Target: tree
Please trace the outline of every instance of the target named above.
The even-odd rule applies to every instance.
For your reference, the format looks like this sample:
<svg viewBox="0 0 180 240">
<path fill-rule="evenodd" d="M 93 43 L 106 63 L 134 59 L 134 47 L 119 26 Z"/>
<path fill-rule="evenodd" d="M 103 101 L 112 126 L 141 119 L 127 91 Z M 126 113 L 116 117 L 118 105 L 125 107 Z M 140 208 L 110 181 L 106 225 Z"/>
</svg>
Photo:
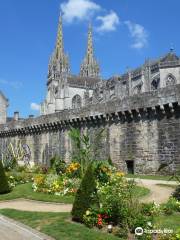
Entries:
<svg viewBox="0 0 180 240">
<path fill-rule="evenodd" d="M 8 183 L 7 178 L 5 174 L 5 173 L 2 162 L 0 159 L 0 194 L 8 193 L 10 190 Z"/>
<path fill-rule="evenodd" d="M 96 184 L 94 170 L 92 165 L 91 162 L 88 166 L 87 170 L 82 180 L 80 187 L 77 192 L 75 198 L 72 211 L 72 219 L 75 221 L 83 223 L 83 216 L 90 207 L 94 205 L 99 205 L 98 196 L 97 198 Z"/>
</svg>

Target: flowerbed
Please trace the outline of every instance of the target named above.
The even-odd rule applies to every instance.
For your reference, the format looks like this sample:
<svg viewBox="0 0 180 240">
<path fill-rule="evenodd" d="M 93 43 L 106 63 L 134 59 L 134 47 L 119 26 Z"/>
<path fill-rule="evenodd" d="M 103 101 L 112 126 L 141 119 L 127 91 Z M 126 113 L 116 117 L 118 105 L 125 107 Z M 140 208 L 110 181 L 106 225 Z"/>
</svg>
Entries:
<svg viewBox="0 0 180 240">
<path fill-rule="evenodd" d="M 20 184 L 29 183 L 27 182 L 32 182 L 33 180 L 33 175 L 32 173 L 28 173 L 23 171 L 24 172 L 10 171 L 12 172 L 7 172 L 6 174 L 8 181 L 9 185 L 11 189 L 15 187 L 16 185 Z"/>
<path fill-rule="evenodd" d="M 54 174 L 48 174 L 46 175 L 37 175 L 34 179 L 33 185 L 32 186 L 34 191 L 36 192 L 40 192 L 52 194 L 57 195 L 71 195 L 75 194 L 80 184 L 80 179 L 76 178 L 69 178 L 65 176 L 61 176 Z"/>
</svg>

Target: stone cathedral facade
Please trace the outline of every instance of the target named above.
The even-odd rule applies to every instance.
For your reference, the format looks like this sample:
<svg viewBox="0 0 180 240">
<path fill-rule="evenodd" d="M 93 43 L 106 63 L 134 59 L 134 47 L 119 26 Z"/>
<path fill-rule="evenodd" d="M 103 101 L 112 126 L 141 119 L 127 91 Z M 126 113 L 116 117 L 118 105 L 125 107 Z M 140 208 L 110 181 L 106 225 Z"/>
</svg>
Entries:
<svg viewBox="0 0 180 240">
<path fill-rule="evenodd" d="M 100 69 L 98 64 L 94 56 L 93 44 L 92 33 L 92 28 L 93 27 L 89 26 L 88 38 L 87 51 L 84 59 L 82 63 L 79 76 L 73 76 L 70 72 L 70 66 L 68 57 L 64 51 L 63 35 L 62 24 L 62 18 L 60 15 L 58 30 L 56 45 L 53 53 L 50 59 L 48 69 L 47 94 L 45 101 L 41 105 L 41 114 L 48 114 L 63 110 L 70 109 L 79 108 L 85 105 L 87 98 L 91 97 L 92 95 L 95 84 L 100 81 L 99 74 Z"/>
<path fill-rule="evenodd" d="M 100 73 L 100 67 L 94 56 L 92 31 L 92 27 L 89 25 L 87 51 L 80 67 L 80 72 L 78 76 L 74 76 L 70 71 L 69 60 L 64 50 L 62 23 L 62 19 L 60 16 L 56 45 L 48 65 L 47 95 L 45 100 L 41 105 L 41 115 L 38 117 L 30 117 L 26 119 L 20 119 L 17 112 L 13 119 L 6 118 L 7 99 L 0 94 L 0 108 L 1 112 L 0 121 L 0 155 L 4 154 L 10 143 L 15 145 L 20 142 L 28 146 L 30 150 L 30 160 L 31 164 L 38 163 L 49 164 L 49 159 L 55 155 L 59 155 L 67 162 L 71 160 L 72 145 L 69 135 L 69 131 L 72 127 L 80 129 L 81 133 L 88 133 L 92 144 L 97 132 L 103 130 L 103 137 L 98 144 L 100 150 L 98 159 L 104 160 L 110 157 L 116 166 L 120 169 L 125 172 L 144 174 L 156 174 L 162 163 L 167 165 L 166 173 L 172 172 L 180 167 L 180 59 L 172 49 L 162 57 L 155 60 L 146 60 L 143 65 L 133 70 L 130 69 L 122 75 L 114 76 L 106 80 L 102 80 Z"/>
<path fill-rule="evenodd" d="M 87 51 L 84 59 L 80 67 L 80 71 L 79 76 L 72 75 L 70 71 L 70 66 L 68 57 L 64 51 L 63 33 L 62 24 L 62 18 L 60 15 L 56 45 L 54 51 L 50 59 L 48 68 L 47 95 L 45 100 L 41 105 L 41 114 L 44 115 L 70 109 L 77 109 L 84 106 L 109 101 L 113 99 L 122 99 L 126 97 L 136 95 L 141 93 L 154 91 L 171 85 L 180 84 L 180 59 L 172 50 L 164 56 L 156 60 L 146 60 L 144 64 L 138 68 L 133 70 L 129 70 L 124 74 L 118 76 L 114 76 L 107 80 L 102 80 L 100 74 L 100 67 L 94 56 L 93 39 L 91 26 L 89 26 L 88 36 Z"/>
</svg>

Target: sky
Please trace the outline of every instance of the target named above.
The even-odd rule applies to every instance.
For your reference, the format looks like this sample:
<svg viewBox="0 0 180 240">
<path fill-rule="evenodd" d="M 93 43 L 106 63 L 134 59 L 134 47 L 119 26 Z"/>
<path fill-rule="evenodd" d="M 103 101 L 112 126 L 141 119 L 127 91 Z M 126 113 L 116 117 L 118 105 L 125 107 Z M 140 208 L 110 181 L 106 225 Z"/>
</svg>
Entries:
<svg viewBox="0 0 180 240">
<path fill-rule="evenodd" d="M 100 64 L 102 78 L 106 79 L 114 75 L 118 75 L 124 73 L 128 68 L 132 69 L 142 65 L 147 58 L 155 59 L 167 54 L 172 46 L 173 46 L 177 55 L 180 56 L 180 35 L 179 30 L 180 16 L 179 12 L 180 6 L 180 0 L 61 0 L 0 0 L 0 89 L 9 100 L 8 116 L 12 116 L 15 111 L 19 111 L 21 117 L 26 117 L 31 114 L 39 115 L 39 104 L 44 100 L 46 93 L 46 88 L 48 64 L 49 58 L 54 48 L 56 40 L 58 20 L 61 10 L 63 17 L 63 28 L 65 52 L 69 55 L 72 74 L 79 74 L 80 65 L 86 52 L 88 23 L 91 22 L 93 27 L 94 43 L 95 55 Z"/>
</svg>

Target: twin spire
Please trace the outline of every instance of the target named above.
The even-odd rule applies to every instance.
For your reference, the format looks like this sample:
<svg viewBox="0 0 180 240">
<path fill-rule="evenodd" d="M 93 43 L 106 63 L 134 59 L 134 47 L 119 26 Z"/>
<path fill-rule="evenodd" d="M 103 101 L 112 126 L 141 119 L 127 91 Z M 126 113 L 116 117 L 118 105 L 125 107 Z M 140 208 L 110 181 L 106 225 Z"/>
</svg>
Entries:
<svg viewBox="0 0 180 240">
<path fill-rule="evenodd" d="M 99 73 L 100 69 L 98 64 L 95 58 L 94 57 L 93 39 L 92 34 L 92 26 L 93 25 L 89 24 L 88 38 L 87 51 L 86 55 L 81 66 L 80 72 L 80 76 L 85 77 L 99 77 Z"/>
<path fill-rule="evenodd" d="M 93 41 L 92 32 L 92 26 L 93 25 L 89 24 L 88 38 L 87 51 L 85 57 L 81 66 L 80 72 L 80 76 L 85 77 L 98 77 L 99 75 L 99 66 L 97 63 L 97 62 L 94 57 Z M 60 72 L 62 72 L 64 70 L 68 70 L 69 73 L 69 63 L 67 55 L 65 55 L 64 50 L 63 34 L 62 19 L 62 15 L 60 15 L 59 20 L 57 37 L 54 55 L 54 60 L 59 62 L 60 64 Z"/>
<path fill-rule="evenodd" d="M 59 18 L 58 31 L 57 35 L 56 50 L 56 58 L 58 59 L 62 57 L 64 53 L 64 49 L 63 38 L 62 21 L 62 16 L 61 14 Z"/>
</svg>

